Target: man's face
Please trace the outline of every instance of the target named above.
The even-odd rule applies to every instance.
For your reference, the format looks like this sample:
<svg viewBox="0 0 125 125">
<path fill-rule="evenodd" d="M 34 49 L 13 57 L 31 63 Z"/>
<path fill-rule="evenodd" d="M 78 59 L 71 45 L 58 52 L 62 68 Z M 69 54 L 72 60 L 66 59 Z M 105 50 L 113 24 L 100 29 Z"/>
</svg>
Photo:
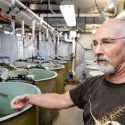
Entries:
<svg viewBox="0 0 125 125">
<path fill-rule="evenodd" d="M 112 26 L 108 27 L 106 26 L 104 26 L 98 30 L 93 41 L 93 47 L 95 48 L 93 48 L 95 56 L 96 56 L 97 62 L 101 71 L 105 73 L 103 74 L 111 74 L 116 72 L 119 71 L 120 68 L 124 65 L 125 65 L 125 38 L 123 38 L 120 37 L 125 37 L 125 36 L 121 36 L 117 31 L 115 33 L 115 27 L 113 30 Z M 122 39 L 116 39 L 119 38 L 120 38 Z"/>
</svg>

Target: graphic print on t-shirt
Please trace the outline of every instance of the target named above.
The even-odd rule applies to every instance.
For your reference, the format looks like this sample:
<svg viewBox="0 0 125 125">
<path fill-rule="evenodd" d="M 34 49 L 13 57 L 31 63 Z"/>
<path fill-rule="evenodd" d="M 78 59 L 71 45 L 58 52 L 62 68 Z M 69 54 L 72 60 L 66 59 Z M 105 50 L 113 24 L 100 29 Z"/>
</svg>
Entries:
<svg viewBox="0 0 125 125">
<path fill-rule="evenodd" d="M 94 125 L 122 125 L 117 121 L 115 121 L 117 117 L 120 117 L 121 116 L 124 111 L 125 113 L 125 106 L 120 106 L 116 108 L 111 112 L 109 113 L 105 116 L 98 120 L 95 118 L 92 112 L 92 109 L 90 100 L 89 99 L 90 107 L 90 113 L 94 121 Z"/>
</svg>

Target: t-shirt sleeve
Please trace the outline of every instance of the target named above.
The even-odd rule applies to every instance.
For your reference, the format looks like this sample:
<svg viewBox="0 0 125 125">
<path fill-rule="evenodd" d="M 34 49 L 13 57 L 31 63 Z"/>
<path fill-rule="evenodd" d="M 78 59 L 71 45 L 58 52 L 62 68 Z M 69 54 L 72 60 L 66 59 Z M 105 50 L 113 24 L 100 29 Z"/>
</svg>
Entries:
<svg viewBox="0 0 125 125">
<path fill-rule="evenodd" d="M 96 82 L 97 84 L 96 80 L 99 78 L 90 78 L 88 79 L 83 83 L 79 85 L 75 88 L 69 91 L 70 96 L 75 105 L 79 107 L 80 108 L 84 109 L 85 104 L 87 103 L 90 97 L 90 96 L 95 88 L 96 86 Z"/>
<path fill-rule="evenodd" d="M 70 96 L 75 105 L 79 107 L 80 108 L 84 108 L 83 100 L 81 100 L 82 96 L 82 88 L 83 84 L 80 84 L 79 86 L 69 91 Z"/>
</svg>

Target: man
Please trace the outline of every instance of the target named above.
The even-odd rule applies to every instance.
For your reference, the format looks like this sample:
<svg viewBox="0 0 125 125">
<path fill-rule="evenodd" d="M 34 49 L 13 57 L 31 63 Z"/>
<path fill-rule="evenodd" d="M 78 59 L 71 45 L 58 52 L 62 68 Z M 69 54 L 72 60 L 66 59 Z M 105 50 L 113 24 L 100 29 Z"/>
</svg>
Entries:
<svg viewBox="0 0 125 125">
<path fill-rule="evenodd" d="M 84 109 L 83 117 L 84 123 L 86 125 L 125 125 L 125 32 L 124 28 L 125 26 L 125 22 L 121 20 L 116 19 L 112 19 L 104 22 L 100 28 L 98 30 L 93 41 L 93 47 L 94 53 L 97 59 L 97 63 L 98 63 L 100 70 L 105 74 L 102 76 L 98 76 L 91 78 L 87 79 L 83 84 L 81 84 L 76 88 L 65 93 L 61 95 L 52 93 L 53 94 L 44 94 L 40 95 L 34 94 L 27 94 L 15 97 L 12 101 L 11 103 L 11 107 L 15 110 L 21 109 L 23 107 L 28 103 L 35 105 L 42 106 L 40 107 L 53 108 L 60 109 L 67 108 L 75 106 L 77 106 L 80 108 Z"/>
</svg>

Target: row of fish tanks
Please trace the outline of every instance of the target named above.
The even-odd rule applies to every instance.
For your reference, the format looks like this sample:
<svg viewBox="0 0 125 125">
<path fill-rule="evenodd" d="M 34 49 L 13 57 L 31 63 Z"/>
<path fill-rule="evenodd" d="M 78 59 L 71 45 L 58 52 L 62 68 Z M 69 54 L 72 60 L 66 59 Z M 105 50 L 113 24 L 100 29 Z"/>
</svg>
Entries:
<svg viewBox="0 0 125 125">
<path fill-rule="evenodd" d="M 22 109 L 24 110 L 18 111 L 13 111 L 10 106 L 10 101 L 16 96 L 21 94 L 32 93 L 40 94 L 49 93 L 56 93 L 60 94 L 64 92 L 64 88 L 65 76 L 69 69 L 69 67 L 70 59 L 66 57 L 66 58 L 59 57 L 59 58 L 48 60 L 44 60 L 37 57 L 33 57 L 25 60 L 18 60 L 12 63 L 0 63 L 0 74 L 1 78 L 0 89 L 0 125 L 48 125 L 52 124 L 53 120 L 58 116 L 58 111 L 54 109 L 47 109 L 28 104 L 27 106 Z"/>
</svg>

